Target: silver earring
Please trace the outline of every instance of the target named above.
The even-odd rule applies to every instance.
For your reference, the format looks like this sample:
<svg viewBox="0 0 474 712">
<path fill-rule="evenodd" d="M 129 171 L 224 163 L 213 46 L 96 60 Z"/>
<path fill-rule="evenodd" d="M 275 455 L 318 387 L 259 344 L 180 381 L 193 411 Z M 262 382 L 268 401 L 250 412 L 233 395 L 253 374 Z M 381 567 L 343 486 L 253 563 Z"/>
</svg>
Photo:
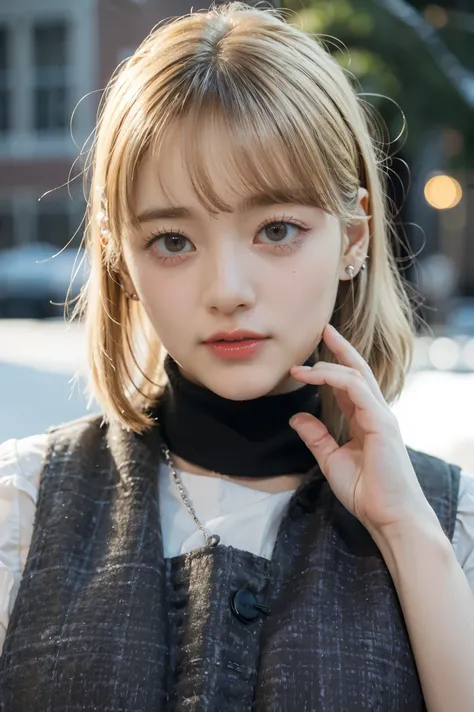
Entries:
<svg viewBox="0 0 474 712">
<path fill-rule="evenodd" d="M 352 265 L 348 265 L 345 269 L 345 270 L 349 275 L 352 281 L 355 275 L 355 269 Z M 363 261 L 360 267 L 361 272 L 362 271 L 366 270 L 367 265 L 365 261 Z"/>
<path fill-rule="evenodd" d="M 137 301 L 139 301 L 139 298 L 137 294 L 135 293 L 129 293 L 124 287 L 122 283 L 120 283 L 120 286 L 127 298 Z"/>
</svg>

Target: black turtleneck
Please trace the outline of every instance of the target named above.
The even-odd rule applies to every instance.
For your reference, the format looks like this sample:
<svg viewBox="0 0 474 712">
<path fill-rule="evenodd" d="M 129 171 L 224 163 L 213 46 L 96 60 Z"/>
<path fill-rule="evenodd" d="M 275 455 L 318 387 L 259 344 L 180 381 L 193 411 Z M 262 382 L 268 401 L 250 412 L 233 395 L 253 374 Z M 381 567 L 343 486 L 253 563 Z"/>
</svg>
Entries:
<svg viewBox="0 0 474 712">
<path fill-rule="evenodd" d="M 289 419 L 298 412 L 308 412 L 318 416 L 320 402 L 317 386 L 305 385 L 289 393 L 265 396 L 250 400 L 236 401 L 224 398 L 206 388 L 191 382 L 182 375 L 176 362 L 168 355 L 165 360 L 165 370 L 168 377 L 168 383 L 153 413 L 158 419 L 163 437 L 171 452 L 193 464 L 225 475 L 255 477 L 305 473 L 315 465 L 314 457 L 295 431 L 289 426 Z M 314 363 L 311 358 L 307 363 Z"/>
</svg>

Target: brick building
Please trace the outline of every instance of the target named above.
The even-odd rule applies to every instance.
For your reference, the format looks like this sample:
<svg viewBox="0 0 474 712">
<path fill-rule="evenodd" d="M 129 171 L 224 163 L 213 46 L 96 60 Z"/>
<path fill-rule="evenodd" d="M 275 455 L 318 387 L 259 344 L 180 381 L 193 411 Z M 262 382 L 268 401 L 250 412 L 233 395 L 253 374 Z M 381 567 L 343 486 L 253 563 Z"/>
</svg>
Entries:
<svg viewBox="0 0 474 712">
<path fill-rule="evenodd" d="M 75 180 L 70 187 L 73 199 L 69 197 L 67 188 L 54 190 L 66 182 L 72 167 L 93 128 L 101 92 L 118 63 L 133 52 L 154 25 L 164 18 L 207 6 L 205 2 L 189 0 L 81 0 L 77 3 L 66 0 L 0 0 L 0 250 L 26 242 L 42 241 L 63 247 L 79 226 L 83 212 L 82 179 Z M 39 202 L 38 198 L 47 191 L 53 191 Z"/>
<path fill-rule="evenodd" d="M 81 178 L 71 184 L 72 201 L 65 185 L 73 164 L 80 173 L 79 147 L 84 146 L 93 129 L 100 95 L 111 74 L 121 60 L 130 55 L 155 24 L 168 17 L 207 7 L 210 0 L 34 0 L 0 0 L 0 250 L 27 242 L 47 242 L 62 248 L 79 228 L 84 209 Z M 449 215 L 430 216 L 440 220 L 440 241 L 443 251 L 451 256 L 458 267 L 461 292 L 474 295 L 474 251 L 471 231 L 474 224 L 472 193 L 474 189 L 471 178 L 464 177 L 465 199 L 460 207 Z M 474 17 L 465 13 L 471 9 L 471 0 L 444 0 L 439 4 L 463 14 L 463 24 Z M 424 224 L 422 198 L 412 220 Z M 421 11 L 427 5 L 423 0 L 412 0 Z M 79 245 L 80 229 L 71 246 Z M 39 197 L 47 191 L 53 191 L 39 201 Z"/>
</svg>

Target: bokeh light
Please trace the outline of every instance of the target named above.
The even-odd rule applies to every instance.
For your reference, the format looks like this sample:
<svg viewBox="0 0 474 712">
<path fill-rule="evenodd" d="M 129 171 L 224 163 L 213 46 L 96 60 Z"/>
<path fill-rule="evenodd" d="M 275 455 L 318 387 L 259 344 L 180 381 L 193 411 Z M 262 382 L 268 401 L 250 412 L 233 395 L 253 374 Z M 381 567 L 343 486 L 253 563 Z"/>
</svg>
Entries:
<svg viewBox="0 0 474 712">
<path fill-rule="evenodd" d="M 430 360 L 433 367 L 440 370 L 451 370 L 455 368 L 458 363 L 460 355 L 460 345 L 455 341 L 446 337 L 441 337 L 434 340 L 429 351 Z"/>
<path fill-rule="evenodd" d="M 423 13 L 426 20 L 435 28 L 440 29 L 446 26 L 449 20 L 448 15 L 445 9 L 437 5 L 428 5 L 425 9 Z"/>
<path fill-rule="evenodd" d="M 465 367 L 473 371 L 474 371 L 474 339 L 470 339 L 464 346 L 461 357 L 462 362 Z"/>
<path fill-rule="evenodd" d="M 426 201 L 433 207 L 439 210 L 446 210 L 455 207 L 461 201 L 463 194 L 462 188 L 459 182 L 451 176 L 445 175 L 436 175 L 429 179 L 425 186 L 424 193 Z"/>
</svg>

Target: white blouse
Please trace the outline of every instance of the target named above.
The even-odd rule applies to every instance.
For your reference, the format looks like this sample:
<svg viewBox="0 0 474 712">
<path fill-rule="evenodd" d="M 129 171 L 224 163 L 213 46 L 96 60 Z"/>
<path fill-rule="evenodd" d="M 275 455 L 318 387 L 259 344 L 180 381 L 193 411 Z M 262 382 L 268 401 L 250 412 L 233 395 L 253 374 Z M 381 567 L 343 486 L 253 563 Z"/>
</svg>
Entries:
<svg viewBox="0 0 474 712">
<path fill-rule="evenodd" d="M 17 440 L 11 439 L 0 445 L 0 652 L 2 647 L 8 623 L 28 554 L 33 528 L 42 462 L 46 450 L 48 435 L 42 434 Z M 218 534 L 223 545 L 231 546 L 270 559 L 280 523 L 293 491 L 272 494 L 253 489 L 227 480 L 188 473 L 180 470 L 179 474 L 199 519 L 210 534 Z M 162 462 L 159 475 L 160 505 L 163 535 L 164 556 L 170 558 L 204 545 L 203 535 L 184 506 L 168 467 Z M 474 476 L 463 472 L 461 478 L 453 545 L 456 556 L 474 591 Z"/>
</svg>

